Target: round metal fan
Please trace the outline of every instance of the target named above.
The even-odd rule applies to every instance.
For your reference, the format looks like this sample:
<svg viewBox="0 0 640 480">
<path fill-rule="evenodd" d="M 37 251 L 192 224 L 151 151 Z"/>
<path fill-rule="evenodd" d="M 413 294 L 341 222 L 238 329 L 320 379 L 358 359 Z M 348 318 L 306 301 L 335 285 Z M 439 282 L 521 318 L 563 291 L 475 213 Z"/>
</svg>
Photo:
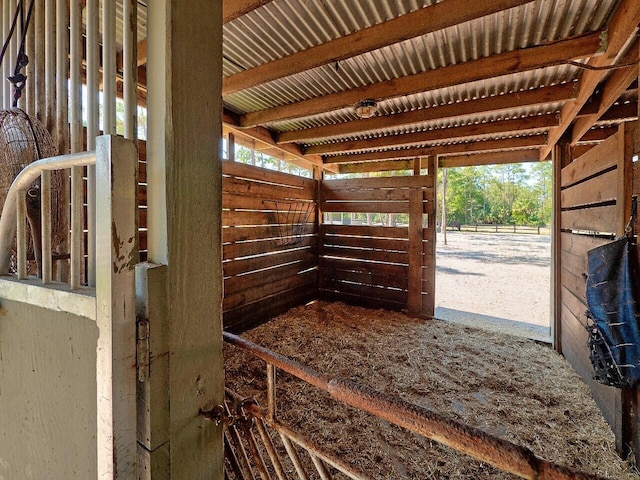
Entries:
<svg viewBox="0 0 640 480">
<path fill-rule="evenodd" d="M 34 161 L 57 155 L 57 150 L 49 133 L 43 125 L 35 118 L 28 115 L 19 108 L 9 110 L 0 110 L 0 205 L 3 205 L 12 182 L 21 170 Z M 30 240 L 27 250 L 27 254 L 29 261 L 29 274 L 39 270 L 41 262 L 41 247 L 40 185 L 38 179 L 27 191 L 27 214 L 30 230 Z M 61 187 L 63 179 L 61 175 L 52 175 L 52 209 L 53 213 L 52 224 L 52 248 L 60 243 L 61 215 L 63 204 L 63 191 Z M 12 268 L 15 268 L 15 253 L 12 260 Z"/>
</svg>

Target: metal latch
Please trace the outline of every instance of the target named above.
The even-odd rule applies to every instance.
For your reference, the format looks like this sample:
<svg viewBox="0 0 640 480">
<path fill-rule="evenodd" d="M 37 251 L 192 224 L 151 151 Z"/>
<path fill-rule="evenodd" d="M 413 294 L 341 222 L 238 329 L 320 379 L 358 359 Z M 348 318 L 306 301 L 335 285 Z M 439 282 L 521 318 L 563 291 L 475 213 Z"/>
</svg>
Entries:
<svg viewBox="0 0 640 480">
<path fill-rule="evenodd" d="M 139 317 L 136 322 L 137 326 L 136 356 L 136 360 L 138 381 L 143 382 L 148 380 L 150 376 L 150 339 L 149 341 L 150 334 L 149 321 L 148 319 Z"/>
</svg>

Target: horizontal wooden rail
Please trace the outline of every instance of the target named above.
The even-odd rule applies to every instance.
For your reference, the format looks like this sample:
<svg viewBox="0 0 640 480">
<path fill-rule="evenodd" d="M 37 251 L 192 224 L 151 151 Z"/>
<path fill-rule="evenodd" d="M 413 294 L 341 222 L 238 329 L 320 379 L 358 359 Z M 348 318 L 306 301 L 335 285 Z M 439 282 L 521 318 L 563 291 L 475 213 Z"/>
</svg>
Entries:
<svg viewBox="0 0 640 480">
<path fill-rule="evenodd" d="M 382 393 L 348 380 L 329 377 L 295 361 L 233 334 L 223 332 L 224 340 L 249 352 L 266 362 L 328 393 L 336 400 L 369 413 L 408 430 L 452 448 L 522 478 L 533 480 L 604 480 L 602 477 L 577 471 L 567 467 L 560 466 L 538 457 L 529 449 L 490 435 L 483 431 L 458 422 L 424 408 Z"/>
</svg>

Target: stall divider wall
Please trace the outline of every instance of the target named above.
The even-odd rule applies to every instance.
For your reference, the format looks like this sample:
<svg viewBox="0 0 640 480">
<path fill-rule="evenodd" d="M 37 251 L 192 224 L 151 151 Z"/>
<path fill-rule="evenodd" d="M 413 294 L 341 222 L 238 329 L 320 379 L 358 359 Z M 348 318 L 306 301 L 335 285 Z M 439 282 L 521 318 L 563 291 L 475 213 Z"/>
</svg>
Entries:
<svg viewBox="0 0 640 480">
<path fill-rule="evenodd" d="M 637 451 L 636 421 L 622 412 L 638 409 L 630 404 L 630 396 L 636 397 L 636 393 L 602 385 L 593 379 L 593 371 L 589 358 L 586 309 L 587 251 L 610 242 L 612 237 L 622 235 L 632 195 L 630 184 L 634 129 L 630 123 L 622 125 L 616 134 L 562 168 L 561 181 L 561 224 L 560 243 L 561 247 L 560 278 L 560 325 L 562 352 L 578 373 L 589 386 L 596 401 L 615 434 L 617 448 L 622 454 L 630 446 Z"/>
<path fill-rule="evenodd" d="M 429 317 L 433 315 L 434 303 L 433 293 L 434 289 L 433 276 L 435 267 L 434 188 L 434 168 L 430 168 L 429 175 L 403 176 L 322 181 L 320 188 L 320 210 L 327 213 L 336 212 L 351 214 L 397 214 L 398 222 L 397 226 L 323 223 L 320 227 L 320 298 L 333 301 L 342 301 L 371 307 L 407 311 L 414 316 Z M 415 281 L 413 272 L 417 272 L 417 281 Z"/>
<path fill-rule="evenodd" d="M 316 180 L 230 161 L 223 161 L 223 251 L 224 297 L 223 304 L 225 328 L 229 330 L 243 330 L 264 322 L 270 318 L 291 308 L 317 298 L 317 254 L 318 238 L 316 222 L 317 215 Z"/>
</svg>

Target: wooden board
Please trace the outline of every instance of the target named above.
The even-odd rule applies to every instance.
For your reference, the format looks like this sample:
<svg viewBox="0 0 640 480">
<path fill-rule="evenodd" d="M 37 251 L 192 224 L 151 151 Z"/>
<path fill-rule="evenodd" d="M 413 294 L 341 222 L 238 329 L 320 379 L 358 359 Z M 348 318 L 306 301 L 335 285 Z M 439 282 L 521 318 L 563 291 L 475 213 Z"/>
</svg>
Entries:
<svg viewBox="0 0 640 480">
<path fill-rule="evenodd" d="M 223 243 L 229 243 L 254 240 L 266 239 L 279 237 L 279 233 L 278 229 L 272 226 L 229 226 L 222 229 L 222 239 Z M 308 223 L 301 226 L 300 235 L 310 235 L 316 233 L 316 225 L 312 223 Z"/>
<path fill-rule="evenodd" d="M 245 330 L 252 328 L 265 322 L 271 318 L 286 311 L 295 306 L 306 303 L 313 300 L 318 296 L 316 284 L 303 285 L 303 286 L 288 290 L 252 303 L 233 309 L 224 312 L 223 319 L 225 329 L 235 333 L 240 333 Z"/>
<path fill-rule="evenodd" d="M 367 285 L 389 287 L 406 290 L 408 287 L 408 281 L 407 277 L 403 276 L 384 275 L 376 272 L 375 268 L 367 271 L 359 271 L 339 269 L 324 267 L 322 271 L 322 278 Z"/>
<path fill-rule="evenodd" d="M 372 226 L 354 225 L 336 225 L 324 224 L 320 226 L 320 235 L 327 235 L 361 236 L 387 238 L 397 238 L 408 239 L 408 233 L 407 228 L 399 227 Z"/>
<path fill-rule="evenodd" d="M 320 188 L 320 195 L 319 200 L 322 202 L 334 200 L 349 201 L 409 201 L 409 189 L 394 189 L 392 188 L 367 190 L 363 189 L 354 189 L 350 190 L 342 189 L 333 189 L 325 188 L 323 182 L 323 187 Z"/>
<path fill-rule="evenodd" d="M 361 249 L 337 247 L 322 245 L 320 252 L 322 256 L 328 256 L 351 259 L 365 260 L 396 264 L 408 264 L 408 257 L 406 252 L 378 251 Z"/>
<path fill-rule="evenodd" d="M 282 245 L 280 239 L 269 240 L 265 240 L 248 242 L 229 244 L 223 246 L 223 259 L 227 260 L 264 254 L 275 252 L 281 252 L 296 249 L 303 247 L 316 246 L 318 239 L 314 236 L 303 237 L 300 243 L 290 246 Z"/>
<path fill-rule="evenodd" d="M 618 172 L 614 169 L 599 175 L 585 182 L 579 183 L 562 190 L 561 196 L 562 208 L 567 208 L 592 204 L 597 204 L 609 201 L 615 201 L 617 193 L 617 178 Z"/>
<path fill-rule="evenodd" d="M 319 296 L 321 300 L 334 302 L 334 301 L 338 301 L 353 305 L 361 306 L 369 308 L 383 308 L 383 309 L 400 311 L 406 309 L 406 302 L 394 302 L 388 299 L 382 297 L 374 298 L 355 294 L 321 289 L 319 292 Z"/>
<path fill-rule="evenodd" d="M 581 181 L 605 170 L 612 168 L 616 166 L 618 157 L 623 154 L 623 146 L 620 141 L 618 134 L 610 137 L 602 143 L 591 149 L 562 169 L 561 182 L 562 188 L 567 187 Z"/>
<path fill-rule="evenodd" d="M 232 193 L 250 195 L 264 199 L 301 199 L 310 200 L 315 197 L 315 187 L 311 186 L 300 188 L 295 188 L 287 186 L 258 182 L 241 178 L 231 177 L 224 177 L 222 185 L 223 193 Z"/>
<path fill-rule="evenodd" d="M 408 298 L 407 290 L 396 290 L 388 289 L 383 287 L 349 283 L 323 277 L 320 280 L 320 288 L 323 290 L 333 291 L 365 297 L 377 300 L 378 299 L 404 304 L 406 305 Z"/>
<path fill-rule="evenodd" d="M 406 252 L 408 247 L 408 241 L 403 239 L 394 239 L 367 237 L 357 237 L 331 236 L 325 235 L 323 238 L 323 246 L 348 247 L 357 247 L 366 249 L 370 249 L 390 251 L 395 251 Z"/>
<path fill-rule="evenodd" d="M 306 285 L 313 284 L 317 281 L 317 270 L 312 270 L 265 285 L 246 289 L 234 294 L 225 297 L 223 301 L 223 310 L 225 311 L 240 307 L 247 304 L 258 301 L 282 292 Z"/>
<path fill-rule="evenodd" d="M 312 247 L 308 247 L 299 249 L 289 250 L 242 259 L 223 261 L 223 268 L 224 276 L 228 277 L 254 271 L 294 262 L 304 261 L 314 259 L 315 261 L 316 256 Z"/>
<path fill-rule="evenodd" d="M 376 189 L 395 188 L 399 189 L 416 188 L 433 188 L 434 183 L 432 176 L 397 176 L 393 177 L 384 177 L 366 178 L 339 180 L 326 180 L 322 182 L 322 188 L 326 190 L 359 190 Z"/>
<path fill-rule="evenodd" d="M 288 212 L 301 212 L 303 213 L 315 211 L 315 203 L 312 201 L 304 201 L 299 199 L 295 200 L 268 200 L 257 196 L 240 194 L 226 193 L 222 196 L 223 202 L 223 209 L 240 209 L 264 211 L 278 211 L 284 214 Z"/>
<path fill-rule="evenodd" d="M 259 226 L 266 225 L 289 224 L 285 215 L 278 214 L 277 212 L 251 211 L 235 211 L 226 210 L 222 212 L 222 218 L 223 226 Z M 307 223 L 312 224 L 316 218 L 315 212 L 312 212 L 307 219 Z"/>
<path fill-rule="evenodd" d="M 561 219 L 562 229 L 568 229 L 590 231 L 605 233 L 615 233 L 617 230 L 617 210 L 615 205 L 609 205 L 590 208 L 564 211 L 561 212 Z"/>
<path fill-rule="evenodd" d="M 368 262 L 368 261 L 358 259 L 352 260 L 341 258 L 332 258 L 320 257 L 319 262 L 321 273 L 326 269 L 335 269 L 350 270 L 366 272 L 374 272 L 378 274 L 391 275 L 406 277 L 408 273 L 408 265 L 400 265 Z"/>
<path fill-rule="evenodd" d="M 310 258 L 299 262 L 277 266 L 269 269 L 226 278 L 224 281 L 224 288 L 225 296 L 230 296 L 248 289 L 269 285 L 283 280 L 290 277 L 294 277 L 300 273 L 312 268 L 316 266 L 315 258 Z"/>
<path fill-rule="evenodd" d="M 321 211 L 328 212 L 361 213 L 406 213 L 408 209 L 408 202 L 385 201 L 367 202 L 366 201 L 360 202 L 350 201 L 352 202 L 321 202 Z"/>
<path fill-rule="evenodd" d="M 237 162 L 226 161 L 222 161 L 222 171 L 224 176 L 234 176 L 249 179 L 260 180 L 258 181 L 284 185 L 293 186 L 298 188 L 315 189 L 317 184 L 316 180 L 286 173 L 262 168 Z"/>
</svg>

